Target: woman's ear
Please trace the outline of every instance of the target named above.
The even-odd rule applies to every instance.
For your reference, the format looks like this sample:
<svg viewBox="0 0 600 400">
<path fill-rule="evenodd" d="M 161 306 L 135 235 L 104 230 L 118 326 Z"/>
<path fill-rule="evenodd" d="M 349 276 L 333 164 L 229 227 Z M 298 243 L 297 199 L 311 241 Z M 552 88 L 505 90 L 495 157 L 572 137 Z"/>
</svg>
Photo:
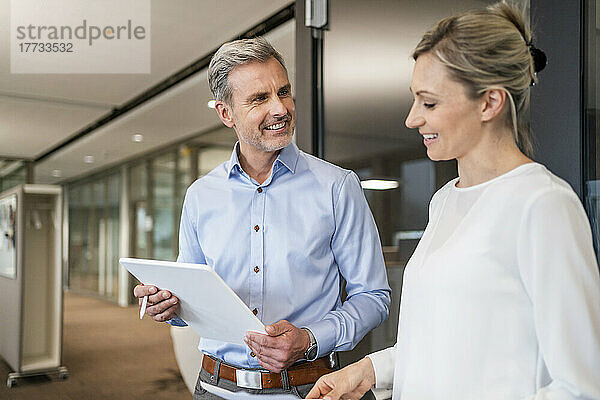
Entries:
<svg viewBox="0 0 600 400">
<path fill-rule="evenodd" d="M 219 117 L 223 123 L 225 125 L 229 128 L 233 128 L 234 124 L 231 108 L 223 101 L 219 100 L 215 102 L 215 109 Z"/>
<path fill-rule="evenodd" d="M 482 97 L 481 110 L 481 117 L 483 122 L 488 122 L 495 118 L 498 115 L 502 113 L 505 105 L 508 100 L 508 94 L 506 90 L 501 88 L 493 88 L 486 90 Z"/>
</svg>

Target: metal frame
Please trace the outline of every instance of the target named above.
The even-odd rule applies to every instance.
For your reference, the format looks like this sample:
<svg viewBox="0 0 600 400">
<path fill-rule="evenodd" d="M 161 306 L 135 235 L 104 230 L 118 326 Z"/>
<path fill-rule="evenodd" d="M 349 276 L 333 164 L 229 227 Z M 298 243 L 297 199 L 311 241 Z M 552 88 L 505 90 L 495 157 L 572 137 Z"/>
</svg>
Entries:
<svg viewBox="0 0 600 400">
<path fill-rule="evenodd" d="M 583 118 L 582 27 L 582 0 L 576 1 L 552 0 L 531 0 L 531 20 L 534 33 L 536 46 L 545 51 L 548 56 L 548 65 L 539 75 L 540 83 L 531 89 L 531 127 L 536 145 L 534 158 L 545 165 L 554 173 L 564 179 L 570 184 L 581 199 L 583 199 L 584 167 Z"/>
<path fill-rule="evenodd" d="M 600 63 L 597 59 L 600 55 L 593 50 L 591 52 L 592 54 L 587 53 L 589 48 L 586 42 L 588 38 L 587 34 L 592 34 L 590 29 L 586 30 L 586 14 L 592 6 L 592 0 L 582 0 L 581 25 L 583 34 L 581 39 L 582 57 L 582 86 L 582 105 L 583 113 L 582 130 L 584 139 L 583 142 L 583 184 L 589 180 L 595 180 L 599 171 L 596 170 L 596 159 L 594 156 L 596 153 L 596 135 L 592 135 L 593 124 L 598 122 L 594 120 L 598 116 L 588 116 L 585 107 L 591 102 L 584 87 L 587 77 L 583 75 L 587 72 L 594 72 L 592 71 L 587 71 L 587 67 L 585 61 L 590 57 L 596 56 L 596 68 L 600 68 Z M 600 8 L 596 8 L 595 12 L 600 14 Z M 596 82 L 597 86 L 600 82 Z"/>
<path fill-rule="evenodd" d="M 10 388 L 16 384 L 18 379 L 27 378 L 29 377 L 47 375 L 45 376 L 56 375 L 60 379 L 67 379 L 69 375 L 68 368 L 61 366 L 54 369 L 48 369 L 36 371 L 26 372 L 27 373 L 17 372 L 9 373 L 7 380 L 7 387 Z"/>
</svg>

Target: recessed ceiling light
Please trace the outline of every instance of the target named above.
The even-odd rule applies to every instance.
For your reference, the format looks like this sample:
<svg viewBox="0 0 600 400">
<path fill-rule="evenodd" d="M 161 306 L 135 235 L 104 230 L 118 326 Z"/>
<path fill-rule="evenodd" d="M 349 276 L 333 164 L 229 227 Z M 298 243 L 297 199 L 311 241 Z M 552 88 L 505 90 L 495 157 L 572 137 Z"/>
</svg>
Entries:
<svg viewBox="0 0 600 400">
<path fill-rule="evenodd" d="M 388 180 L 372 179 L 370 180 L 361 181 L 361 185 L 363 189 L 370 190 L 385 190 L 394 189 L 399 186 L 399 182 L 394 180 Z"/>
<path fill-rule="evenodd" d="M 145 137 L 141 134 L 135 134 L 133 135 L 132 136 L 132 141 L 136 143 L 140 143 L 143 142 L 144 138 Z"/>
<path fill-rule="evenodd" d="M 62 174 L 60 169 L 54 169 L 51 174 L 53 177 L 57 177 L 57 178 L 61 177 Z"/>
<path fill-rule="evenodd" d="M 93 155 L 85 155 L 83 159 L 84 163 L 89 164 L 94 163 L 95 159 Z"/>
<path fill-rule="evenodd" d="M 214 100 L 210 100 L 209 102 L 208 100 L 207 106 L 210 108 L 214 109 L 215 107 L 216 101 Z"/>
</svg>

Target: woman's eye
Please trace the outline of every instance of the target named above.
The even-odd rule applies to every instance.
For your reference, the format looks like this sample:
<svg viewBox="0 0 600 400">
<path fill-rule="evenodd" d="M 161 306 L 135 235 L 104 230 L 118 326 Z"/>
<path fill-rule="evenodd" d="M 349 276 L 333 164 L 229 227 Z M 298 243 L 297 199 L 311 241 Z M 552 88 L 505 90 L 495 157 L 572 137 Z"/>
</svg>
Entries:
<svg viewBox="0 0 600 400">
<path fill-rule="evenodd" d="M 434 108 L 436 104 L 434 103 L 423 103 L 424 107 L 429 108 L 427 109 L 431 109 Z"/>
</svg>

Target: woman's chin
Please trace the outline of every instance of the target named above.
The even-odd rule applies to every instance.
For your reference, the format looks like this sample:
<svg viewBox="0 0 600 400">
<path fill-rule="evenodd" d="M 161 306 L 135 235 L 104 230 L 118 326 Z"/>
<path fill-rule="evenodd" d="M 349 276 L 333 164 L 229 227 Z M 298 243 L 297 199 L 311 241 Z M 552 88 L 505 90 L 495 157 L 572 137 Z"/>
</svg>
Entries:
<svg viewBox="0 0 600 400">
<path fill-rule="evenodd" d="M 448 155 L 430 148 L 427 149 L 427 154 L 428 158 L 432 161 L 445 161 L 454 159 L 455 157 Z"/>
</svg>

